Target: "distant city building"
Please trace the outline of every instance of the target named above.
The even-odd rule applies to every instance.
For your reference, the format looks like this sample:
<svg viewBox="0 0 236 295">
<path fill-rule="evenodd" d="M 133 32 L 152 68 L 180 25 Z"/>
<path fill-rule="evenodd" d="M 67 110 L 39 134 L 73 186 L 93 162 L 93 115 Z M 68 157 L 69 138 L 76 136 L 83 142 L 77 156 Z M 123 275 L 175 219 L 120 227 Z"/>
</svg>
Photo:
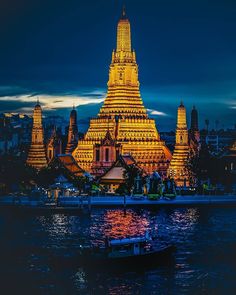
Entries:
<svg viewBox="0 0 236 295">
<path fill-rule="evenodd" d="M 65 153 L 67 154 L 71 154 L 77 146 L 78 142 L 78 135 L 77 118 L 77 113 L 74 107 L 70 114 L 70 122 L 68 132 L 68 139 L 66 148 Z"/>
<path fill-rule="evenodd" d="M 45 151 L 44 140 L 44 136 L 42 122 L 42 111 L 41 107 L 38 102 L 34 108 L 33 119 L 32 136 L 30 148 L 28 154 L 27 160 L 27 164 L 37 169 L 40 169 L 47 166 L 46 149 Z"/>
<path fill-rule="evenodd" d="M 51 137 L 52 131 L 54 128 L 54 126 L 57 126 L 58 131 L 60 128 L 62 135 L 63 135 L 68 124 L 68 120 L 67 120 L 63 117 L 59 115 L 50 115 L 43 118 L 44 135 L 44 138 L 46 141 Z"/>
<path fill-rule="evenodd" d="M 176 140 L 174 152 L 169 166 L 168 173 L 169 176 L 174 179 L 177 186 L 189 186 L 190 184 L 190 177 L 188 165 L 189 157 L 190 150 L 188 142 L 188 132 L 186 118 L 186 110 L 182 102 L 181 103 L 179 107 L 178 106 L 177 117 Z"/>
<path fill-rule="evenodd" d="M 236 141 L 229 147 L 231 148 L 226 149 L 226 150 L 220 158 L 224 165 L 224 170 L 230 173 L 234 174 L 235 178 L 235 182 L 236 180 Z"/>
<path fill-rule="evenodd" d="M 56 127 L 54 127 L 54 129 L 50 139 L 49 138 L 49 142 L 47 144 L 47 158 L 49 162 L 56 156 L 60 154 L 62 154 L 62 141 L 60 136 L 57 131 Z"/>
<path fill-rule="evenodd" d="M 0 155 L 10 153 L 17 155 L 21 155 L 22 152 L 24 152 L 24 147 L 28 146 L 30 142 L 31 131 L 32 123 L 32 118 L 26 115 L 21 114 L 9 113 L 0 114 Z"/>
<path fill-rule="evenodd" d="M 122 16 L 118 23 L 117 30 L 117 44 L 116 49 L 112 53 L 112 59 L 110 67 L 107 94 L 104 103 L 99 112 L 98 117 L 90 120 L 90 126 L 83 140 L 79 140 L 77 147 L 72 154 L 80 166 L 86 171 L 91 172 L 94 164 L 98 152 L 94 152 L 94 147 L 101 144 L 101 140 L 105 138 L 108 129 L 111 137 L 117 144 L 121 145 L 122 154 L 130 154 L 141 168 L 150 173 L 157 170 L 166 175 L 168 166 L 172 155 L 165 143 L 161 140 L 155 124 L 155 120 L 148 117 L 147 111 L 143 104 L 140 93 L 138 75 L 138 66 L 136 62 L 136 55 L 131 45 L 131 36 L 130 23 L 123 10 Z M 107 148 L 106 153 L 108 153 L 109 148 Z M 108 161 L 112 158 L 107 157 Z M 97 164 L 95 164 L 97 170 Z"/>
<path fill-rule="evenodd" d="M 215 154 L 218 154 L 219 152 L 219 137 L 217 133 L 215 132 L 211 132 L 211 134 L 207 134 L 206 139 L 205 138 L 206 142 L 206 143 L 209 147 L 211 152 Z"/>
</svg>

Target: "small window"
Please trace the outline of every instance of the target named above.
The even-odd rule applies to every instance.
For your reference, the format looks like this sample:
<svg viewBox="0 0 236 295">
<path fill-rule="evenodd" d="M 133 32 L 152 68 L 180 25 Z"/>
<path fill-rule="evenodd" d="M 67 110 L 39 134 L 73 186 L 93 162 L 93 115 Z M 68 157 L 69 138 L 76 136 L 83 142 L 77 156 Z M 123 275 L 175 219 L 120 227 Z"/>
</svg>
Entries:
<svg viewBox="0 0 236 295">
<path fill-rule="evenodd" d="M 106 148 L 105 153 L 105 161 L 108 162 L 109 160 L 109 148 Z"/>
<path fill-rule="evenodd" d="M 100 161 L 100 152 L 98 148 L 96 151 L 96 161 Z"/>
<path fill-rule="evenodd" d="M 119 157 L 119 150 L 116 150 L 116 161 Z"/>
</svg>

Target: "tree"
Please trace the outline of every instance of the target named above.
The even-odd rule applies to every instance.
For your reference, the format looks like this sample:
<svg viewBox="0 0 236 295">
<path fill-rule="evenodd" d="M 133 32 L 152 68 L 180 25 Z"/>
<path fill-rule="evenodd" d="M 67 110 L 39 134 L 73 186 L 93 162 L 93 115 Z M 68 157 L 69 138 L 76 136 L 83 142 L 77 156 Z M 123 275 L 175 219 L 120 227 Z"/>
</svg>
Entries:
<svg viewBox="0 0 236 295">
<path fill-rule="evenodd" d="M 1 192 L 8 193 L 14 191 L 22 191 L 24 192 L 31 189 L 31 188 L 34 184 L 37 178 L 37 171 L 33 168 L 27 165 L 23 160 L 18 157 L 10 155 L 5 155 L 0 158 L 0 171 L 1 187 L 4 191 Z"/>
<path fill-rule="evenodd" d="M 121 186 L 120 190 L 122 190 L 129 195 L 132 193 L 134 186 L 135 179 L 136 179 L 138 175 L 142 177 L 142 171 L 134 164 L 130 165 L 127 165 L 125 170 L 124 173 L 124 182 Z"/>
</svg>

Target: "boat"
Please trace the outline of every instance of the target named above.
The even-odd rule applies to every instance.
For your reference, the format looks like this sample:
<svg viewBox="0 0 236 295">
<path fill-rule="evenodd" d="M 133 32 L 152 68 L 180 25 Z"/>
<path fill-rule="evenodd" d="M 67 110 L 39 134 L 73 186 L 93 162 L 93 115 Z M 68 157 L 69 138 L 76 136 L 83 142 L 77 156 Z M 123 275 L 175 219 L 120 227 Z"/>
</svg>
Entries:
<svg viewBox="0 0 236 295">
<path fill-rule="evenodd" d="M 165 262 L 171 257 L 175 249 L 174 245 L 166 245 L 158 247 L 154 247 L 152 243 L 152 239 L 147 234 L 143 237 L 136 237 L 117 239 L 110 239 L 106 238 L 104 246 L 100 247 L 91 247 L 85 248 L 81 247 L 80 258 L 81 263 L 92 267 L 99 266 L 109 265 L 110 266 L 139 266 L 152 265 Z"/>
</svg>

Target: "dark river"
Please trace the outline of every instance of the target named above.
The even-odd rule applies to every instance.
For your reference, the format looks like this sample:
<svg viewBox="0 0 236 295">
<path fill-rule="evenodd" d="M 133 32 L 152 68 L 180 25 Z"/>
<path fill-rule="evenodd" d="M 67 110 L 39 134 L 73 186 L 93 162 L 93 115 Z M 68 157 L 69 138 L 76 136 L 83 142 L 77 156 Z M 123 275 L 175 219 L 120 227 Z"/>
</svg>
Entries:
<svg viewBox="0 0 236 295">
<path fill-rule="evenodd" d="M 48 215 L 38 215 L 30 213 L 0 211 L 0 234 L 1 238 L 0 253 L 0 294 L 32 294 L 110 294 L 114 295 L 139 294 L 174 294 L 178 295 L 189 294 L 193 295 L 198 294 L 236 294 L 236 208 L 176 208 L 170 209 L 164 208 L 156 210 L 145 209 L 137 210 L 128 209 L 125 216 L 121 209 L 93 209 L 91 215 L 85 214 L 79 214 L 75 216 L 62 214 Z M 107 269 L 84 269 L 78 265 L 76 256 L 78 245 L 103 244 L 104 236 L 115 237 L 128 237 L 144 234 L 147 229 L 154 235 L 159 237 L 156 243 L 172 242 L 176 245 L 177 250 L 172 261 L 164 265 L 160 265 L 150 269 L 139 268 L 130 270 L 126 269 L 116 271 Z"/>
</svg>

